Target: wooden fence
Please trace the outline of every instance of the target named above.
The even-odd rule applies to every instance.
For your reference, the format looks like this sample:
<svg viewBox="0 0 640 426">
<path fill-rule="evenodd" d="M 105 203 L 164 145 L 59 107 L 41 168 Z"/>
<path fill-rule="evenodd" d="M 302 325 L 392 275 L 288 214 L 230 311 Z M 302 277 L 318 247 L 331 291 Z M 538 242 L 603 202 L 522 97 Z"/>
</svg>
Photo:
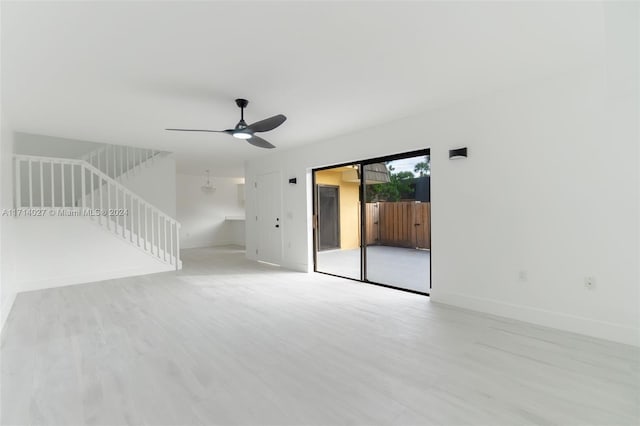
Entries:
<svg viewBox="0 0 640 426">
<path fill-rule="evenodd" d="M 430 249 L 430 203 L 416 202 L 380 202 L 366 204 L 366 241 L 368 245 L 381 245 L 401 247 Z"/>
</svg>

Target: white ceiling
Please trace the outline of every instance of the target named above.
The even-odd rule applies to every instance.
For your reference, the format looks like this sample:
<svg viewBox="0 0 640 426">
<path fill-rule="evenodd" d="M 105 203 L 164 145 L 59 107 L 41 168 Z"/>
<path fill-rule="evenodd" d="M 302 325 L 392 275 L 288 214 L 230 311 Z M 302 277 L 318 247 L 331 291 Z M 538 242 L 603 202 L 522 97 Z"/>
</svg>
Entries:
<svg viewBox="0 0 640 426">
<path fill-rule="evenodd" d="M 281 150 L 404 117 L 416 112 L 598 61 L 602 47 L 602 5 L 598 3 L 544 2 L 533 3 L 391 2 L 366 3 L 250 2 L 168 2 L 2 3 L 2 107 L 15 131 L 175 151 L 180 172 L 199 174 L 207 168 L 216 176 L 241 176 L 243 160 L 264 155 L 265 151 L 223 134 L 170 133 L 162 130 L 167 127 L 222 129 L 234 126 L 240 114 L 232 99 L 243 96 L 251 100 L 245 116 L 250 123 L 283 112 L 289 119 L 279 128 L 263 135 Z"/>
</svg>

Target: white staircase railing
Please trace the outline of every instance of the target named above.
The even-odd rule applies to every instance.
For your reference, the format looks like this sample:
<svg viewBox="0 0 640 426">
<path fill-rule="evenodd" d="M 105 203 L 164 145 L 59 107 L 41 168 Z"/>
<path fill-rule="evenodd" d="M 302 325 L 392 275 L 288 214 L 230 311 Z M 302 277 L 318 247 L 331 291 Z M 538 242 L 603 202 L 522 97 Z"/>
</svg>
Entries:
<svg viewBox="0 0 640 426">
<path fill-rule="evenodd" d="M 81 159 L 92 165 L 97 169 L 114 179 L 118 179 L 124 176 L 129 177 L 129 175 L 150 162 L 153 162 L 155 158 L 164 151 L 117 145 L 105 144 L 91 152 L 84 155 Z"/>
<path fill-rule="evenodd" d="M 91 164 L 83 160 L 23 155 L 14 155 L 15 189 L 14 199 L 16 209 L 58 209 L 61 215 L 86 216 L 107 230 L 167 264 L 174 265 L 177 270 L 181 268 L 179 239 L 180 231 L 180 223 L 127 188 Z"/>
</svg>

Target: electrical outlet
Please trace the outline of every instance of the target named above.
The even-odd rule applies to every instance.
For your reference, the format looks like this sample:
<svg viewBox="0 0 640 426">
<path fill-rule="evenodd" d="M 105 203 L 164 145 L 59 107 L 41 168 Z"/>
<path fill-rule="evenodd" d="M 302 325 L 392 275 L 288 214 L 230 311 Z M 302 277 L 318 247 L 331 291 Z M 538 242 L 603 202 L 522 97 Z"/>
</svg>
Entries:
<svg viewBox="0 0 640 426">
<path fill-rule="evenodd" d="M 519 273 L 519 278 L 520 282 L 526 282 L 528 279 L 528 275 L 526 270 L 521 270 Z"/>
<path fill-rule="evenodd" d="M 590 276 L 586 277 L 585 276 L 584 282 L 585 288 L 589 289 L 590 290 L 594 289 L 595 285 L 595 278 Z"/>
</svg>

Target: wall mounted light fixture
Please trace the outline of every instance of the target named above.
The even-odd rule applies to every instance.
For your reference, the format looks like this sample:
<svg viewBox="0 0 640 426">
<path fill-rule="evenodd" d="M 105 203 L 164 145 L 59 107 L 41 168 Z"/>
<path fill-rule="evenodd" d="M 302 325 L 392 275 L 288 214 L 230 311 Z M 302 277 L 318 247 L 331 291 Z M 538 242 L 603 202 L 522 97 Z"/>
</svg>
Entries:
<svg viewBox="0 0 640 426">
<path fill-rule="evenodd" d="M 293 185 L 297 184 L 297 178 L 293 177 L 295 178 L 291 178 L 288 180 L 289 184 L 295 184 Z"/>
<path fill-rule="evenodd" d="M 461 148 L 453 149 L 449 150 L 449 159 L 453 160 L 454 159 L 460 159 L 467 158 L 468 154 L 467 147 L 463 147 Z"/>
</svg>

